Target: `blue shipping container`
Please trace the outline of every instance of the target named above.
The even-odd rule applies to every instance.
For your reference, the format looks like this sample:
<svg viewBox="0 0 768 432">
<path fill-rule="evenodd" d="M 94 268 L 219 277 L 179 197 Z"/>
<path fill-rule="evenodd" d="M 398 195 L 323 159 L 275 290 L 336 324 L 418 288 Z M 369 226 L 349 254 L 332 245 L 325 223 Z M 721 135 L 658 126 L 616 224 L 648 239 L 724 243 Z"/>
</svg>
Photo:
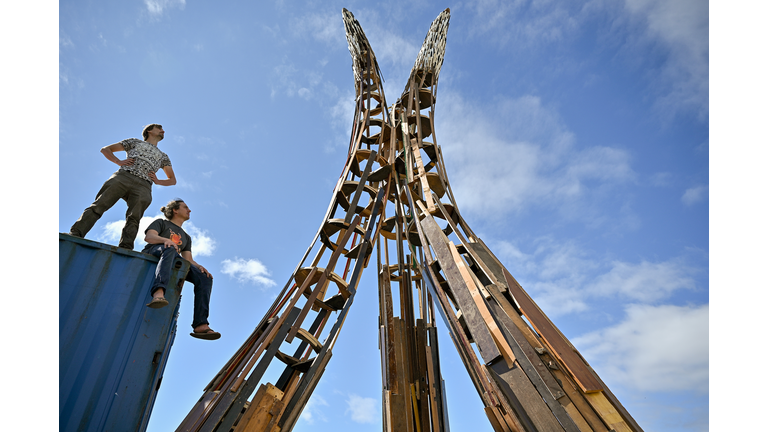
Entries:
<svg viewBox="0 0 768 432">
<path fill-rule="evenodd" d="M 145 431 L 175 335 L 182 287 L 190 263 L 182 259 L 177 259 L 165 296 L 170 304 L 160 310 L 145 307 L 150 300 L 150 290 L 158 258 L 148 255 L 60 233 L 59 302 L 59 431 L 91 432 Z"/>
</svg>

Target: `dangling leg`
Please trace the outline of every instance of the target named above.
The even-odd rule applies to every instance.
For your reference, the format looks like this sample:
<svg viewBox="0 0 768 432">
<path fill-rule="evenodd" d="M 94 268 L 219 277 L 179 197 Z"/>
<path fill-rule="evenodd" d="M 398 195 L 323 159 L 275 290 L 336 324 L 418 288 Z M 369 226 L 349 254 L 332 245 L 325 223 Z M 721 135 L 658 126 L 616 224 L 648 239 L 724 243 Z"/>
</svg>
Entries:
<svg viewBox="0 0 768 432">
<path fill-rule="evenodd" d="M 204 274 L 196 266 L 191 266 L 186 279 L 194 284 L 194 290 L 195 294 L 194 303 L 194 313 L 192 325 L 193 329 L 192 336 L 197 338 L 213 340 L 219 338 L 220 334 L 211 329 L 208 324 L 209 307 L 212 288 L 212 279 Z"/>
<path fill-rule="evenodd" d="M 169 303 L 164 297 L 165 290 L 169 282 L 174 260 L 179 256 L 173 247 L 165 247 L 161 244 L 151 246 L 147 252 L 160 258 L 156 268 L 155 275 L 151 290 L 152 300 L 147 306 L 153 308 L 160 308 L 165 306 Z"/>
</svg>

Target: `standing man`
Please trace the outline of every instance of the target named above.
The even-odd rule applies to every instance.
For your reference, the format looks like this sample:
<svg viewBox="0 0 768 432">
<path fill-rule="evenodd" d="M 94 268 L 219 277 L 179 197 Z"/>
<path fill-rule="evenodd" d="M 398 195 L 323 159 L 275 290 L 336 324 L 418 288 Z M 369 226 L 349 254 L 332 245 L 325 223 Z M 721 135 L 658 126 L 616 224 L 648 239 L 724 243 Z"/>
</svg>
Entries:
<svg viewBox="0 0 768 432">
<path fill-rule="evenodd" d="M 174 260 L 180 255 L 191 264 L 185 280 L 194 284 L 194 307 L 192 327 L 193 331 L 190 335 L 197 338 L 211 340 L 218 339 L 221 335 L 209 327 L 207 319 L 209 312 L 210 297 L 212 289 L 212 275 L 201 265 L 194 261 L 191 250 L 191 238 L 182 228 L 183 223 L 189 219 L 191 211 L 185 202 L 181 198 L 176 198 L 160 209 L 167 219 L 158 219 L 153 221 L 145 231 L 145 240 L 147 244 L 141 252 L 151 254 L 160 258 L 156 268 L 156 275 L 151 290 L 152 300 L 147 306 L 151 308 L 161 308 L 168 305 L 168 301 L 164 298 L 165 290 L 168 285 Z"/>
<path fill-rule="evenodd" d="M 142 131 L 143 141 L 135 138 L 130 138 L 102 148 L 101 152 L 106 158 L 120 167 L 103 185 L 92 204 L 88 207 L 70 229 L 70 235 L 84 238 L 99 218 L 121 198 L 127 202 L 126 222 L 118 246 L 122 248 L 133 249 L 134 241 L 138 231 L 140 219 L 152 201 L 151 188 L 152 183 L 164 186 L 176 185 L 176 179 L 168 156 L 157 148 L 158 143 L 164 138 L 164 130 L 160 124 L 149 124 Z M 166 176 L 166 180 L 158 180 L 155 173 L 162 168 Z M 118 151 L 125 151 L 127 155 L 126 160 L 121 160 L 114 155 Z"/>
</svg>

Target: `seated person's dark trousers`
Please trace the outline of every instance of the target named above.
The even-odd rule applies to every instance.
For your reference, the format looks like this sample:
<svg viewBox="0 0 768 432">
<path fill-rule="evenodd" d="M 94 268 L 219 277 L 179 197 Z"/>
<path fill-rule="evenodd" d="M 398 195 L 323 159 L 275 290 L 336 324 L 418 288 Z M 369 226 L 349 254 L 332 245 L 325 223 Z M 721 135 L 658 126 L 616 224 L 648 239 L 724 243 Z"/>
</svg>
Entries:
<svg viewBox="0 0 768 432">
<path fill-rule="evenodd" d="M 193 329 L 203 324 L 209 324 L 207 320 L 209 313 L 209 306 L 213 279 L 208 277 L 192 264 L 185 279 L 194 285 L 194 313 L 192 325 Z M 163 288 L 167 293 L 167 286 L 169 282 L 173 264 L 176 258 L 180 256 L 173 247 L 166 247 L 162 244 L 148 244 L 141 252 L 151 254 L 159 258 L 151 291 L 152 296 L 156 290 Z"/>
</svg>

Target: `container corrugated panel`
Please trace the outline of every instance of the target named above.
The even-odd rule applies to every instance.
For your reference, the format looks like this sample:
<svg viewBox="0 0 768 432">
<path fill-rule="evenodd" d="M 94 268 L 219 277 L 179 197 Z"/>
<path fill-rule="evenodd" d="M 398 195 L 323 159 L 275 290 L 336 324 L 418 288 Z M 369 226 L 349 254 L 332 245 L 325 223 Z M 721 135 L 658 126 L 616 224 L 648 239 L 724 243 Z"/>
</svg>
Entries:
<svg viewBox="0 0 768 432">
<path fill-rule="evenodd" d="M 182 285 L 190 263 L 180 258 L 175 262 L 170 282 L 165 294 L 170 304 L 160 310 L 146 307 L 151 298 L 150 289 L 158 258 L 148 255 L 60 233 L 59 266 L 59 375 L 60 431 L 132 431 L 145 431 L 175 335 Z"/>
</svg>

